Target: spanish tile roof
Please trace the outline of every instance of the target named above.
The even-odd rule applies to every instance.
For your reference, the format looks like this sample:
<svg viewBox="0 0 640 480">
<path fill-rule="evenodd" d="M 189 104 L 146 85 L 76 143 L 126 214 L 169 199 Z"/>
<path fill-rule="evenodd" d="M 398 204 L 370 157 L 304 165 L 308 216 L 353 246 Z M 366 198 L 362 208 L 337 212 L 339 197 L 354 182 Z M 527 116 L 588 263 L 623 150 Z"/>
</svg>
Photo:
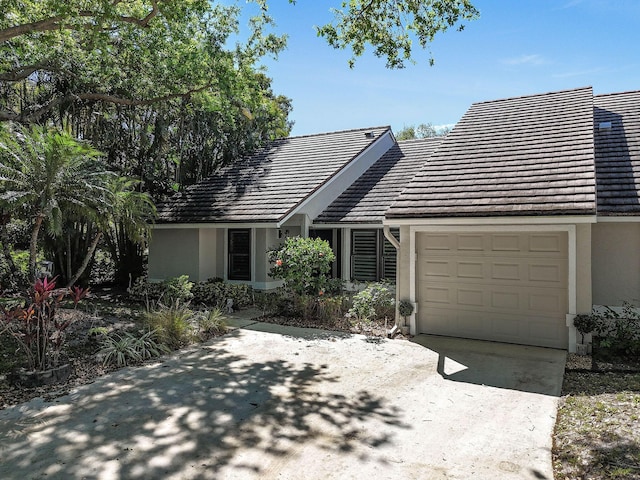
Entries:
<svg viewBox="0 0 640 480">
<path fill-rule="evenodd" d="M 315 219 L 313 223 L 382 223 L 386 211 L 397 196 L 408 183 L 442 141 L 442 137 L 402 141 L 390 149 L 355 182 L 348 188 L 328 207 Z"/>
<path fill-rule="evenodd" d="M 565 91 L 477 103 L 472 106 L 386 213 L 387 218 L 453 217 L 468 216 L 594 214 L 596 209 L 594 160 L 593 99 L 592 89 L 589 87 Z"/>
<path fill-rule="evenodd" d="M 598 205 L 598 214 L 607 215 L 619 215 L 640 214 L 640 91 L 594 96 L 595 114 L 595 153 Z"/>
<path fill-rule="evenodd" d="M 391 127 L 376 127 L 312 135 L 286 138 L 275 141 L 259 152 L 222 170 L 206 180 L 191 186 L 158 207 L 158 223 L 254 222 L 276 222 L 282 220 L 302 202 L 388 131 Z"/>
</svg>

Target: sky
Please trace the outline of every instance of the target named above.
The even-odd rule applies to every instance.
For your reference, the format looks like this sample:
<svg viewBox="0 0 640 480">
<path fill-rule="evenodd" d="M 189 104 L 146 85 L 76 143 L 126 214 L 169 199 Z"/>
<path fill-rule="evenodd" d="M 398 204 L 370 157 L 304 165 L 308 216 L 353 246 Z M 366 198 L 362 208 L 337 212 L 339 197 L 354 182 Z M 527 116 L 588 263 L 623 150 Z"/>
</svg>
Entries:
<svg viewBox="0 0 640 480">
<path fill-rule="evenodd" d="M 384 60 L 369 54 L 357 60 L 352 70 L 347 63 L 352 53 L 333 49 L 317 36 L 313 27 L 327 22 L 332 18 L 328 8 L 339 4 L 341 0 L 298 0 L 294 6 L 283 0 L 271 0 L 268 5 L 277 25 L 277 32 L 289 34 L 288 47 L 276 60 L 267 59 L 263 62 L 275 93 L 292 98 L 293 111 L 289 117 L 294 123 L 291 135 L 303 135 L 349 129 L 389 125 L 397 132 L 405 126 L 430 123 L 435 126 L 455 124 L 474 102 L 589 86 L 593 87 L 595 94 L 640 90 L 640 0 L 471 0 L 480 13 L 479 19 L 466 23 L 462 33 L 451 29 L 435 39 L 429 51 L 415 49 L 415 65 L 409 64 L 402 70 L 387 70 Z M 430 54 L 435 58 L 435 66 L 429 66 Z"/>
</svg>

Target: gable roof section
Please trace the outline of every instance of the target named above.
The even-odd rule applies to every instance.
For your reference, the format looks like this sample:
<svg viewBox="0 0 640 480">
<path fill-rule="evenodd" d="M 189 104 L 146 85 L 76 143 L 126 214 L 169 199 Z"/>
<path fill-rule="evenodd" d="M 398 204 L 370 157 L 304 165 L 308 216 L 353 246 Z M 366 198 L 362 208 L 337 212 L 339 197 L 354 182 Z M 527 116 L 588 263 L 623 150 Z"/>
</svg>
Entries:
<svg viewBox="0 0 640 480">
<path fill-rule="evenodd" d="M 231 223 L 254 222 L 267 223 L 280 221 L 351 162 L 389 131 L 390 127 L 376 127 L 281 139 L 273 142 L 262 150 L 223 169 L 208 179 L 188 187 L 184 191 L 158 207 L 158 223 Z M 374 136 L 366 136 L 371 131 Z"/>
<path fill-rule="evenodd" d="M 314 224 L 329 223 L 335 224 L 342 223 L 382 223 L 386 211 L 397 196 L 405 187 L 442 141 L 442 137 L 403 141 L 399 142 L 390 149 L 355 182 L 346 190 L 314 220 Z"/>
<path fill-rule="evenodd" d="M 453 130 L 387 212 L 387 218 L 470 217 L 505 215 L 527 215 L 594 214 L 596 208 L 593 131 L 593 90 L 589 87 L 579 89 L 478 103 L 473 104 Z"/>
<path fill-rule="evenodd" d="M 596 170 L 598 205 L 598 215 L 640 215 L 640 91 L 594 96 L 595 123 L 594 125 Z M 610 129 L 605 124 L 600 129 L 600 123 L 611 122 Z"/>
</svg>

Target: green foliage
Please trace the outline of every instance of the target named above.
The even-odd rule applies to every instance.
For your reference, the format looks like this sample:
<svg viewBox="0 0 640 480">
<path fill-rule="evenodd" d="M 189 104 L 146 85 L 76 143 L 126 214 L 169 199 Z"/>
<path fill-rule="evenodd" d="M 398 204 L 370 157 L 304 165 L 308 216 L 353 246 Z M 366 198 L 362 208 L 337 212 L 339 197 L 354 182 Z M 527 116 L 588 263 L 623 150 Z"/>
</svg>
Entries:
<svg viewBox="0 0 640 480">
<path fill-rule="evenodd" d="M 243 284 L 228 284 L 223 282 L 219 279 L 211 279 L 204 282 L 199 282 L 194 285 L 191 291 L 193 295 L 193 303 L 221 308 L 225 308 L 227 299 L 231 298 L 233 301 L 233 308 L 243 308 L 253 304 L 253 290 L 250 286 Z"/>
<path fill-rule="evenodd" d="M 287 239 L 283 245 L 276 249 L 268 252 L 269 259 L 273 264 L 269 273 L 272 278 L 284 280 L 284 287 L 298 295 L 323 295 L 330 286 L 330 275 L 332 263 L 336 258 L 328 242 L 318 238 L 311 238 L 293 237 Z"/>
<path fill-rule="evenodd" d="M 400 141 L 405 140 L 437 137 L 446 135 L 452 130 L 448 127 L 437 129 L 430 123 L 426 124 L 421 124 L 416 127 L 412 125 L 403 127 L 400 131 L 395 134 L 396 139 Z"/>
<path fill-rule="evenodd" d="M 624 302 L 621 313 L 612 309 L 607 307 L 602 311 L 592 313 L 596 324 L 595 330 L 599 338 L 599 345 L 607 350 L 610 355 L 615 356 L 640 356 L 640 314 L 636 308 L 628 302 Z"/>
<path fill-rule="evenodd" d="M 178 302 L 185 302 L 190 300 L 193 296 L 191 292 L 194 284 L 189 281 L 189 275 L 183 275 L 181 276 L 172 278 L 165 282 L 163 282 L 165 286 L 165 290 L 161 300 L 167 303 L 172 304 Z"/>
<path fill-rule="evenodd" d="M 365 288 L 353 296 L 353 305 L 348 313 L 350 317 L 362 321 L 368 321 L 379 318 L 392 317 L 395 305 L 394 302 L 394 287 L 388 283 L 384 282 L 368 283 Z"/>
<path fill-rule="evenodd" d="M 412 314 L 414 310 L 414 306 L 413 303 L 408 300 L 402 300 L 399 302 L 398 309 L 399 313 L 401 316 L 406 318 Z"/>
<path fill-rule="evenodd" d="M 156 332 L 156 337 L 159 343 L 173 350 L 177 349 L 194 342 L 197 337 L 197 331 L 194 325 L 194 312 L 189 309 L 186 305 L 177 302 L 167 307 L 160 305 L 156 309 L 146 312 L 144 316 L 144 323 L 147 328 Z"/>
<path fill-rule="evenodd" d="M 213 308 L 215 309 L 196 312 L 195 317 L 201 338 L 206 338 L 210 336 L 219 335 L 225 333 L 227 329 L 226 318 L 223 312 L 218 308 Z"/>
<path fill-rule="evenodd" d="M 69 132 L 37 126 L 29 128 L 16 125 L 11 130 L 0 135 L 0 178 L 4 179 L 0 186 L 0 207 L 16 217 L 33 220 L 29 250 L 29 275 L 35 275 L 37 244 L 41 227 L 45 224 L 52 236 L 61 236 L 64 228 L 70 217 L 92 218 L 96 223 L 104 222 L 106 212 L 113 203 L 107 187 L 111 174 L 100 159 L 101 154 L 85 142 L 76 141 Z"/>
<path fill-rule="evenodd" d="M 62 351 L 65 341 L 65 332 L 72 322 L 70 319 L 60 320 L 56 314 L 62 300 L 70 293 L 74 296 L 76 303 L 86 295 L 86 290 L 77 287 L 74 291 L 68 290 L 56 290 L 55 279 L 50 281 L 46 278 L 42 280 L 38 278 L 29 294 L 28 306 L 24 308 L 20 306 L 8 309 L 2 308 L 0 329 L 8 334 L 16 341 L 27 360 L 29 370 L 35 370 L 42 371 L 59 365 Z"/>
<path fill-rule="evenodd" d="M 130 332 L 118 333 L 114 333 L 104 336 L 101 342 L 101 349 L 98 354 L 102 356 L 104 365 L 112 364 L 118 367 L 122 367 L 148 359 L 157 357 L 169 351 L 164 345 L 160 344 L 156 341 L 156 332 L 151 330 L 136 336 Z"/>
<path fill-rule="evenodd" d="M 573 323 L 575 327 L 582 337 L 582 343 L 584 343 L 584 336 L 595 331 L 598 326 L 598 322 L 596 316 L 589 314 L 579 314 L 574 317 Z"/>
<path fill-rule="evenodd" d="M 143 301 L 149 306 L 159 303 L 172 304 L 178 302 L 185 303 L 193 298 L 192 290 L 194 285 L 189 279 L 188 275 L 178 276 L 161 282 L 150 282 L 144 277 L 139 277 L 127 291 L 135 301 Z"/>
<path fill-rule="evenodd" d="M 468 0 L 401 0 L 392 2 L 385 0 L 353 0 L 342 3 L 341 9 L 333 9 L 335 16 L 334 22 L 317 28 L 318 35 L 325 38 L 329 44 L 335 48 L 343 49 L 350 47 L 354 53 L 349 65 L 353 66 L 356 57 L 362 56 L 368 44 L 373 47 L 373 53 L 378 57 L 385 58 L 387 68 L 402 68 L 412 57 L 412 49 L 415 39 L 422 48 L 428 48 L 436 35 L 457 25 L 459 31 L 465 27 L 460 21 L 477 19 L 479 13 Z M 435 63 L 432 57 L 430 63 Z"/>
</svg>

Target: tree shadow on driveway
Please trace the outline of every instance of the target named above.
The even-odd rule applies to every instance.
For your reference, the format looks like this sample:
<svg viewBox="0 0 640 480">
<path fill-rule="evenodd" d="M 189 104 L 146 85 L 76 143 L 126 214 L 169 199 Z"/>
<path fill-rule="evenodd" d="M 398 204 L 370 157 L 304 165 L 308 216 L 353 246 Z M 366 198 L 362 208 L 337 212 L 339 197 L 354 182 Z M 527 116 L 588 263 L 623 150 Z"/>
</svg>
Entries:
<svg viewBox="0 0 640 480">
<path fill-rule="evenodd" d="M 283 360 L 255 361 L 250 350 L 244 356 L 230 351 L 228 342 L 241 341 L 237 331 L 207 345 L 182 353 L 159 364 L 120 370 L 49 404 L 37 400 L 0 412 L 0 478 L 29 478 L 44 476 L 48 478 L 217 478 L 222 468 L 231 467 L 241 479 L 243 470 L 248 475 L 260 476 L 265 466 L 296 453 L 301 446 L 310 444 L 331 454 L 348 453 L 362 447 L 377 447 L 391 442 L 390 435 L 375 426 L 381 424 L 407 429 L 400 419 L 402 412 L 381 397 L 370 392 L 332 393 L 332 387 L 339 379 L 329 374 L 327 366 Z"/>
</svg>

